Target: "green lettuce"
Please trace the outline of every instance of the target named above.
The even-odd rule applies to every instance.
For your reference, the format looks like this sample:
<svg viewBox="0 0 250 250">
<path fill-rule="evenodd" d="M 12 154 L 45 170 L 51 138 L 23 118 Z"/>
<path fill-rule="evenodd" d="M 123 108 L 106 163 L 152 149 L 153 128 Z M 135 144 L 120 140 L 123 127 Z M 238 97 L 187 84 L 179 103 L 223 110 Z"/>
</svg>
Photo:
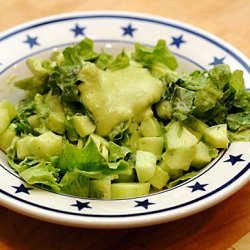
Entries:
<svg viewBox="0 0 250 250">
<path fill-rule="evenodd" d="M 59 156 L 56 166 L 58 168 L 64 173 L 68 171 L 73 171 L 75 168 L 84 172 L 86 176 L 96 178 L 104 177 L 108 175 L 125 174 L 131 174 L 132 169 L 127 162 L 121 160 L 121 161 L 113 163 L 108 163 L 99 150 L 94 140 L 90 137 L 83 149 L 80 149 L 73 145 L 68 143 L 66 145 Z"/>
<path fill-rule="evenodd" d="M 123 159 L 131 152 L 129 148 L 122 146 L 120 146 L 111 141 L 109 141 L 109 161 L 112 162 L 116 162 L 118 160 Z"/>
<path fill-rule="evenodd" d="M 32 185 L 37 184 L 44 185 L 49 187 L 53 190 L 59 193 L 60 189 L 57 182 L 58 178 L 58 170 L 52 166 L 52 164 L 43 160 L 37 164 L 28 168 L 25 169 L 19 173 L 21 178 L 29 184 Z"/>
<path fill-rule="evenodd" d="M 150 48 L 146 47 L 141 44 L 137 43 L 135 45 L 135 50 L 133 54 L 133 56 L 134 60 L 138 62 L 144 66 L 145 67 L 151 69 L 154 65 L 155 64 L 160 62 L 161 63 L 168 67 L 169 69 L 174 70 L 177 68 L 178 64 L 176 60 L 176 59 L 168 48 L 165 41 L 163 40 L 159 40 L 156 45 L 152 48 Z"/>
<path fill-rule="evenodd" d="M 81 173 L 81 171 L 77 171 L 77 169 L 74 169 L 74 170 L 65 174 L 59 184 L 61 192 L 73 195 L 75 195 L 83 197 L 88 197 L 89 191 L 89 187 L 90 179 Z"/>
</svg>

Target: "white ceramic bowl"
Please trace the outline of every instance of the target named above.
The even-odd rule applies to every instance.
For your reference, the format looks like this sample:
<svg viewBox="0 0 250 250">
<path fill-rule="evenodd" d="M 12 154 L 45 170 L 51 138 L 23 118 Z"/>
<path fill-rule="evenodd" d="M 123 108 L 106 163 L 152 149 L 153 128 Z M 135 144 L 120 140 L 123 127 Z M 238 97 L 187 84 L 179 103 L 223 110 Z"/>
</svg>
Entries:
<svg viewBox="0 0 250 250">
<path fill-rule="evenodd" d="M 139 42 L 150 46 L 155 44 L 158 39 L 165 39 L 168 43 L 169 47 L 176 56 L 179 62 L 179 71 L 185 70 L 190 72 L 195 69 L 208 69 L 218 63 L 228 63 L 232 69 L 243 69 L 247 88 L 250 88 L 249 60 L 236 49 L 213 35 L 184 23 L 160 17 L 142 14 L 125 12 L 99 12 L 82 12 L 63 14 L 44 18 L 21 25 L 0 34 L 0 100 L 7 98 L 16 103 L 23 96 L 23 92 L 15 89 L 8 83 L 14 73 L 21 77 L 26 76 L 28 72 L 25 66 L 25 59 L 31 56 L 46 57 L 54 50 L 59 49 L 67 45 L 78 42 L 86 36 L 94 40 L 98 48 L 104 47 L 107 52 L 116 52 L 122 48 L 131 49 L 134 42 Z M 88 199 L 58 194 L 34 187 L 28 187 L 8 165 L 4 153 L 0 154 L 0 204 L 20 213 L 39 219 L 65 225 L 95 228 L 119 228 L 151 225 L 177 219 L 196 213 L 214 205 L 231 195 L 249 181 L 250 142 L 235 142 L 230 145 L 229 149 L 223 152 L 198 175 L 188 181 L 168 190 L 142 197 L 117 200 L 106 200 Z"/>
</svg>

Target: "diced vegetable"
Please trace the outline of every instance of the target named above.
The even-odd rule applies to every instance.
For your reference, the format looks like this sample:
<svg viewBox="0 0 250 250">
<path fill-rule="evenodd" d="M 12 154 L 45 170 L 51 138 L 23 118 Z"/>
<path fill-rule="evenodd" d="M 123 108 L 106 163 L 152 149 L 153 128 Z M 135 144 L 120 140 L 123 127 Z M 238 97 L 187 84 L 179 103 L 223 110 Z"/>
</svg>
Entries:
<svg viewBox="0 0 250 250">
<path fill-rule="evenodd" d="M 62 137 L 57 135 L 52 132 L 47 132 L 37 137 L 34 137 L 30 142 L 29 147 L 31 151 L 32 149 L 32 155 L 42 159 L 49 160 L 50 158 L 51 157 L 57 155 L 61 152 L 63 145 Z"/>
<path fill-rule="evenodd" d="M 95 131 L 96 127 L 91 121 L 88 116 L 84 115 L 86 116 L 74 116 L 70 119 L 72 119 L 73 125 L 76 130 L 81 137 L 87 136 Z"/>
<path fill-rule="evenodd" d="M 149 193 L 150 188 L 150 184 L 148 183 L 113 183 L 115 184 L 111 184 L 111 198 L 114 199 L 120 199 L 136 197 L 146 195 Z"/>
<path fill-rule="evenodd" d="M 227 135 L 227 125 L 225 124 L 221 124 L 210 127 L 208 127 L 204 132 L 204 137 L 205 141 L 217 148 L 227 148 L 228 146 L 229 141 Z"/>
<path fill-rule="evenodd" d="M 13 120 L 17 115 L 17 110 L 13 104 L 9 101 L 7 100 L 3 100 L 5 101 L 0 102 L 0 109 L 3 108 L 8 110 L 10 120 Z"/>
<path fill-rule="evenodd" d="M 11 120 L 10 119 L 9 113 L 7 109 L 5 108 L 0 108 L 0 134 L 4 132 L 9 125 Z"/>
<path fill-rule="evenodd" d="M 166 151 L 162 156 L 163 160 L 166 162 L 170 169 L 175 169 L 188 170 L 193 159 L 195 155 L 196 151 L 195 147 L 190 147 L 188 148 L 184 147 L 180 148 L 182 147 L 178 148 L 177 148 Z"/>
<path fill-rule="evenodd" d="M 164 140 L 163 137 L 143 137 L 138 140 L 138 150 L 150 152 L 157 156 L 158 161 L 161 157 L 161 156 L 163 149 L 163 144 Z"/>
<path fill-rule="evenodd" d="M 198 142 L 198 139 L 191 133 L 180 123 L 176 121 L 174 121 L 167 130 L 167 131 L 165 135 L 165 140 L 166 144 L 165 147 L 169 150 L 176 149 L 182 147 L 191 147 L 195 146 Z"/>
<path fill-rule="evenodd" d="M 161 126 L 158 121 L 154 118 L 149 118 L 149 119 L 142 121 L 142 122 L 139 128 L 139 132 L 145 137 L 154 137 L 161 136 L 162 132 L 162 130 Z"/>
<path fill-rule="evenodd" d="M 165 186 L 170 178 L 168 174 L 168 173 L 158 166 L 156 166 L 155 172 L 153 177 L 149 180 L 149 183 L 154 187 L 160 190 L 161 189 Z"/>
<path fill-rule="evenodd" d="M 136 154 L 135 167 L 138 178 L 140 183 L 143 183 L 150 180 L 154 175 L 156 166 L 156 163 L 157 157 L 153 154 L 149 152 L 144 151 L 140 151 L 138 150 Z"/>
</svg>

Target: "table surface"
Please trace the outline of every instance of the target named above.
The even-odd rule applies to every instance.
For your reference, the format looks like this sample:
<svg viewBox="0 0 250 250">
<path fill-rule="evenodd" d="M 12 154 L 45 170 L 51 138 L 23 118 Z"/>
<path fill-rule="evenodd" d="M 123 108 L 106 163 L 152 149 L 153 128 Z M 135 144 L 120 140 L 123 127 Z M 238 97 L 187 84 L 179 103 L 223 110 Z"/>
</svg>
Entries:
<svg viewBox="0 0 250 250">
<path fill-rule="evenodd" d="M 20 215 L 0 206 L 0 249 L 104 249 L 205 249 L 222 250 L 227 249 L 250 250 L 250 183 L 228 199 L 213 207 L 195 215 L 177 221 L 149 227 L 132 229 L 106 230 L 72 228 L 40 221 Z M 244 0 L 174 0 L 170 1 L 164 0 L 153 1 L 141 0 L 134 1 L 122 0 L 117 1 L 113 0 L 52 0 L 33 1 L 29 0 L 0 0 L 0 32 L 15 25 L 41 17 L 64 12 L 98 10 L 118 10 L 143 12 L 162 16 L 177 19 L 199 27 L 211 32 L 220 37 L 239 49 L 249 58 L 250 54 L 249 40 L 250 36 L 250 0 Z"/>
</svg>

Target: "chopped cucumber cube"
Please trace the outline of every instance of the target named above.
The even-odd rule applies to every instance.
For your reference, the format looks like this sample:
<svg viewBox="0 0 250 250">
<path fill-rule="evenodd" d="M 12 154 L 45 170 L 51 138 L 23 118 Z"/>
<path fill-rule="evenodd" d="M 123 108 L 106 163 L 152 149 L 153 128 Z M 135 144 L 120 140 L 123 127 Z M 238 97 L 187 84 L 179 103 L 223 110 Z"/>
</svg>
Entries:
<svg viewBox="0 0 250 250">
<path fill-rule="evenodd" d="M 39 158 L 49 160 L 50 157 L 57 155 L 59 155 L 63 145 L 62 137 L 53 133 L 54 132 L 47 132 L 37 137 L 34 137 L 30 144 L 32 151 L 33 155 Z"/>
<path fill-rule="evenodd" d="M 142 121 L 140 126 L 139 128 L 139 132 L 145 137 L 154 137 L 161 136 L 162 134 L 162 128 L 160 124 L 157 120 L 158 119 L 153 118 L 149 118 L 149 119 Z"/>
<path fill-rule="evenodd" d="M 13 104 L 9 101 L 7 100 L 5 100 L 0 103 L 0 108 L 4 108 L 8 110 L 10 120 L 13 120 L 17 115 L 17 110 Z"/>
<path fill-rule="evenodd" d="M 177 169 L 188 170 L 193 159 L 195 155 L 196 151 L 195 147 L 187 148 L 186 148 L 182 147 L 184 148 L 179 148 L 168 150 L 162 155 L 163 160 L 166 161 L 167 165 L 172 169 Z"/>
<path fill-rule="evenodd" d="M 204 138 L 206 142 L 217 148 L 227 148 L 228 146 L 229 141 L 227 135 L 227 125 L 225 124 L 221 124 L 210 127 L 208 127 L 204 132 Z"/>
<path fill-rule="evenodd" d="M 90 182 L 89 197 L 92 198 L 99 198 L 110 199 L 111 197 L 111 181 L 109 180 L 91 180 Z"/>
<path fill-rule="evenodd" d="M 196 152 L 193 159 L 192 158 L 191 166 L 198 168 L 200 168 L 204 166 L 210 162 L 212 158 L 210 155 L 209 148 L 202 142 L 200 142 L 195 146 Z"/>
<path fill-rule="evenodd" d="M 168 166 L 166 161 L 163 160 L 159 163 L 159 167 L 163 169 L 166 173 L 167 172 L 171 180 L 177 179 L 178 178 L 183 175 L 183 170 L 181 169 L 172 169 Z"/>
<path fill-rule="evenodd" d="M 6 151 L 11 144 L 13 140 L 16 135 L 16 132 L 14 126 L 10 125 L 1 135 L 0 133 L 0 149 L 2 149 L 5 153 Z"/>
<path fill-rule="evenodd" d="M 48 117 L 46 121 L 46 127 L 52 131 L 59 134 L 64 134 L 65 130 L 65 118 L 63 113 L 59 112 L 51 112 Z"/>
<path fill-rule="evenodd" d="M 200 140 L 204 133 L 205 131 L 207 127 L 208 129 L 208 125 L 202 121 L 194 117 L 189 117 L 184 121 L 183 122 L 184 124 L 187 129 L 194 135 L 195 135 L 198 140 Z"/>
<path fill-rule="evenodd" d="M 41 124 L 41 123 L 40 119 L 38 115 L 32 115 L 28 117 L 28 120 L 29 124 L 33 127 L 31 128 L 38 128 Z"/>
<path fill-rule="evenodd" d="M 84 115 L 80 116 L 74 116 L 71 118 L 72 120 L 73 125 L 77 132 L 81 137 L 84 137 L 94 132 L 96 128 L 96 127 L 92 122 L 88 116 Z"/>
<path fill-rule="evenodd" d="M 161 156 L 163 149 L 163 144 L 164 140 L 163 137 L 143 137 L 138 140 L 138 150 L 150 152 L 157 156 L 158 161 L 161 157 Z"/>
<path fill-rule="evenodd" d="M 139 182 L 142 183 L 143 183 L 149 180 L 154 176 L 156 165 L 157 157 L 153 154 L 149 152 L 144 151 L 140 151 L 138 150 L 136 154 L 136 160 L 135 167 Z"/>
<path fill-rule="evenodd" d="M 131 149 L 132 152 L 136 152 L 138 148 L 138 144 L 140 137 L 141 139 L 141 135 L 138 131 L 134 131 L 129 137 L 126 141 L 125 143 L 125 147 L 126 146 Z"/>
<path fill-rule="evenodd" d="M 111 184 L 111 198 L 114 199 L 132 198 L 135 197 L 146 195 L 149 193 L 150 187 L 150 183 L 113 183 L 115 184 Z"/>
<path fill-rule="evenodd" d="M 61 103 L 59 98 L 58 95 L 52 95 L 52 94 L 50 91 L 45 98 L 45 102 L 48 106 L 51 111 L 55 112 L 59 112 L 64 113 L 64 109 L 62 103 Z"/>
<path fill-rule="evenodd" d="M 155 173 L 153 177 L 149 180 L 149 183 L 154 187 L 158 189 L 162 189 L 166 184 L 170 178 L 169 174 L 161 168 L 158 166 L 156 166 Z"/>
<path fill-rule="evenodd" d="M 167 101 L 166 100 L 159 102 L 156 106 L 156 111 L 159 117 L 163 119 L 171 119 L 172 113 L 172 106 L 170 101 Z"/>
<path fill-rule="evenodd" d="M 179 122 L 175 121 L 176 122 L 171 123 L 165 135 L 165 147 L 169 150 L 170 150 L 183 147 L 191 147 L 195 146 L 198 142 L 198 139 L 181 124 Z"/>
<path fill-rule="evenodd" d="M 8 109 L 4 108 L 0 108 L 0 134 L 4 132 L 7 128 L 9 125 L 11 120 L 10 119 L 9 113 Z"/>
<path fill-rule="evenodd" d="M 32 152 L 32 146 L 34 138 L 33 136 L 26 136 L 26 137 L 19 139 L 16 144 L 17 154 L 17 158 L 20 159 L 24 159 L 26 157 L 33 155 Z"/>
</svg>

